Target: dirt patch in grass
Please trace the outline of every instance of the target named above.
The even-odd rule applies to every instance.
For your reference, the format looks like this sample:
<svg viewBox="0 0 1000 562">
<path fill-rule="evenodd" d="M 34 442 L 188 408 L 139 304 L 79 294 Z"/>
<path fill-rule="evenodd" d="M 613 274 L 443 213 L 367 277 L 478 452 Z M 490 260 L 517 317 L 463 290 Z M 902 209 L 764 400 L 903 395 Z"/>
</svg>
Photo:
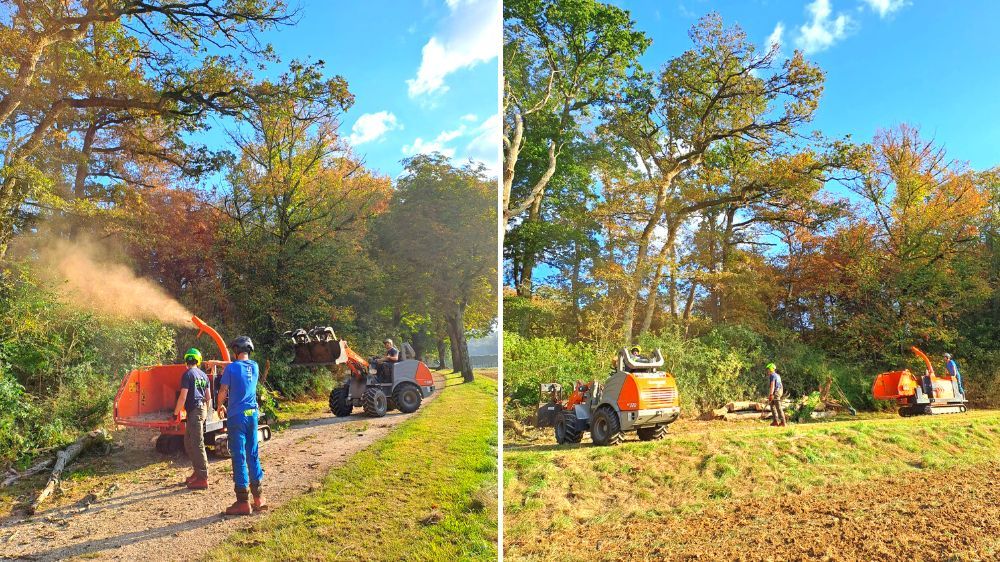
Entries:
<svg viewBox="0 0 1000 562">
<path fill-rule="evenodd" d="M 505 454 L 505 559 L 540 560 L 553 558 L 748 560 L 916 560 L 967 559 L 995 559 L 993 537 L 999 522 L 993 482 L 1000 472 L 1000 412 L 978 412 L 962 415 L 905 419 L 877 417 L 848 422 L 794 426 L 781 430 L 755 425 L 709 431 L 678 432 L 656 443 L 629 442 L 619 447 L 532 445 L 507 446 Z"/>
<path fill-rule="evenodd" d="M 651 515 L 628 521 L 595 521 L 574 527 L 571 541 L 558 541 L 558 556 L 562 559 L 587 558 L 601 560 L 639 559 L 756 561 L 761 560 L 814 560 L 845 561 L 868 560 L 995 560 L 1000 554 L 997 537 L 1000 532 L 1000 513 L 995 507 L 1000 501 L 1000 488 L 993 485 L 1000 476 L 1000 464 L 990 464 L 908 474 L 901 478 L 883 477 L 858 485 L 842 485 L 805 492 L 714 504 L 695 514 Z M 547 559 L 554 554 L 551 540 L 535 538 L 533 542 L 507 546 L 509 560 Z"/>
</svg>

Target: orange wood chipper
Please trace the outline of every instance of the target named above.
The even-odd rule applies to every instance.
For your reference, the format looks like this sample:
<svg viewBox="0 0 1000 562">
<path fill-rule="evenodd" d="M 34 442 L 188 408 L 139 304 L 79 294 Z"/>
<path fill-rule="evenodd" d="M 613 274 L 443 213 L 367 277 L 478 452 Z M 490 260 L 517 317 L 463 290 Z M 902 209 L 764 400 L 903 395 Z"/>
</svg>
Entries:
<svg viewBox="0 0 1000 562">
<path fill-rule="evenodd" d="M 585 431 L 590 431 L 592 440 L 596 445 L 615 445 L 623 441 L 625 432 L 634 430 L 641 441 L 661 439 L 667 434 L 667 426 L 679 418 L 680 408 L 677 384 L 673 376 L 660 370 L 664 362 L 660 350 L 655 350 L 654 357 L 638 357 L 621 348 L 618 353 L 614 371 L 603 385 L 594 382 L 587 384 L 577 381 L 570 396 L 564 402 L 561 395 L 562 387 L 555 383 L 542 384 L 542 395 L 549 394 L 549 402 L 541 405 L 536 416 L 536 426 L 554 426 L 556 440 L 559 444 L 580 442 Z"/>
<path fill-rule="evenodd" d="M 899 406 L 898 414 L 905 417 L 919 415 L 957 413 L 966 412 L 966 396 L 959 391 L 959 387 L 955 378 L 947 374 L 943 375 L 936 374 L 929 358 L 914 345 L 910 350 L 924 361 L 926 367 L 924 375 L 919 377 L 908 370 L 894 371 L 878 374 L 874 382 L 872 391 L 875 399 L 882 400 L 896 400 Z"/>
<path fill-rule="evenodd" d="M 115 397 L 113 415 L 116 423 L 125 426 L 156 429 L 160 431 L 155 447 L 158 452 L 168 454 L 183 450 L 183 442 L 185 430 L 186 411 L 182 411 L 179 421 L 173 418 L 173 411 L 181 389 L 181 377 L 187 369 L 186 364 L 175 364 L 143 367 L 131 371 L 123 380 Z M 199 330 L 198 335 L 208 334 L 217 346 L 220 354 L 220 359 L 203 361 L 201 367 L 209 377 L 212 392 L 204 431 L 206 449 L 221 457 L 230 457 L 225 418 L 218 418 L 216 399 L 222 372 L 231 361 L 228 350 L 221 336 L 196 316 L 191 320 Z M 268 425 L 260 425 L 258 430 L 262 441 L 271 439 L 271 431 Z"/>
</svg>

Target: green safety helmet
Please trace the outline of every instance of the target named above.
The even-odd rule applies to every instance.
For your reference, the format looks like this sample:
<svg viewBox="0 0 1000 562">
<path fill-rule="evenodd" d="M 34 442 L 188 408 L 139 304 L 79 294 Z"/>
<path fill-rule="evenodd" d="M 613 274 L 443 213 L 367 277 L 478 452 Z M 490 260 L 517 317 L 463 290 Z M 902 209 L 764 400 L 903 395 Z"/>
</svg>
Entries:
<svg viewBox="0 0 1000 562">
<path fill-rule="evenodd" d="M 766 369 L 770 371 L 775 370 L 776 370 L 776 364 L 774 363 L 769 363 L 766 365 Z"/>
<path fill-rule="evenodd" d="M 202 362 L 202 355 L 200 351 L 196 348 L 191 348 L 184 354 L 184 361 L 187 362 L 194 360 L 199 366 Z"/>
</svg>

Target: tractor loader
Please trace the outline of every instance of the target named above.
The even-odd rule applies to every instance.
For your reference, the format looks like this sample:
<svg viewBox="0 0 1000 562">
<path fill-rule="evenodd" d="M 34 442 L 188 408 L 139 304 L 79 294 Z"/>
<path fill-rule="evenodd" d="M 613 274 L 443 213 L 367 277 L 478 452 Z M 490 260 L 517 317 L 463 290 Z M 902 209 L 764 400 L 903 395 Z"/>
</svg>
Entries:
<svg viewBox="0 0 1000 562">
<path fill-rule="evenodd" d="M 335 416 L 342 417 L 351 415 L 355 407 L 361 407 L 367 416 L 382 417 L 390 410 L 397 409 L 403 413 L 412 413 L 420 407 L 423 398 L 429 397 L 435 390 L 433 377 L 429 369 L 423 362 L 412 359 L 406 359 L 393 363 L 378 364 L 374 357 L 368 361 L 352 350 L 345 341 L 337 338 L 331 327 L 316 327 L 310 330 L 301 329 L 285 332 L 284 336 L 290 339 L 296 356 L 291 365 L 311 367 L 332 367 L 344 364 L 349 372 L 347 378 L 332 390 L 329 399 L 330 410 Z"/>
<path fill-rule="evenodd" d="M 635 431 L 639 439 L 645 441 L 661 439 L 666 435 L 668 425 L 678 419 L 680 412 L 679 399 L 676 381 L 672 375 L 659 370 L 664 362 L 659 348 L 651 358 L 633 356 L 623 347 L 618 352 L 614 371 L 603 384 L 577 382 L 570 396 L 563 402 L 561 385 L 550 383 L 542 385 L 543 394 L 548 393 L 549 402 L 540 407 L 535 418 L 539 427 L 553 426 L 557 443 L 578 443 L 582 440 L 584 432 L 589 431 L 593 442 L 598 445 L 617 445 L 623 441 L 625 432 Z"/>
<path fill-rule="evenodd" d="M 875 399 L 882 400 L 896 400 L 899 406 L 898 413 L 902 416 L 929 415 L 953 413 L 964 413 L 967 409 L 965 395 L 959 391 L 957 380 L 949 375 L 937 375 L 928 357 L 917 347 L 913 346 L 909 349 L 926 364 L 924 376 L 919 377 L 908 370 L 894 371 L 878 374 L 874 382 L 872 391 Z"/>
</svg>

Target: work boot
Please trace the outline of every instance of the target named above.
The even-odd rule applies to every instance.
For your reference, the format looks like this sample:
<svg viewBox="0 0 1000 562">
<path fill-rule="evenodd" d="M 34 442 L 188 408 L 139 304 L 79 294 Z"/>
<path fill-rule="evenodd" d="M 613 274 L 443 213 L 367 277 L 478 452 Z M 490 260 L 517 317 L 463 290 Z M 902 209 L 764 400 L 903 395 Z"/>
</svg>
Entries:
<svg viewBox="0 0 1000 562">
<path fill-rule="evenodd" d="M 187 486 L 189 489 L 196 490 L 202 490 L 208 488 L 208 482 L 207 478 L 200 478 L 196 477 L 188 481 Z"/>
<path fill-rule="evenodd" d="M 252 514 L 252 509 L 249 500 L 249 489 L 245 488 L 235 488 L 236 498 L 236 502 L 226 509 L 224 513 L 226 515 L 248 515 Z"/>
<path fill-rule="evenodd" d="M 775 427 L 779 426 L 779 423 L 775 421 L 772 421 L 770 425 L 770 426 Z"/>
<path fill-rule="evenodd" d="M 253 498 L 253 511 L 259 511 L 264 510 L 268 507 L 266 502 L 262 495 L 261 484 L 250 482 L 250 488 Z"/>
<path fill-rule="evenodd" d="M 189 484 L 198 477 L 196 472 L 192 472 L 192 474 L 188 476 L 185 480 L 185 485 Z"/>
</svg>

